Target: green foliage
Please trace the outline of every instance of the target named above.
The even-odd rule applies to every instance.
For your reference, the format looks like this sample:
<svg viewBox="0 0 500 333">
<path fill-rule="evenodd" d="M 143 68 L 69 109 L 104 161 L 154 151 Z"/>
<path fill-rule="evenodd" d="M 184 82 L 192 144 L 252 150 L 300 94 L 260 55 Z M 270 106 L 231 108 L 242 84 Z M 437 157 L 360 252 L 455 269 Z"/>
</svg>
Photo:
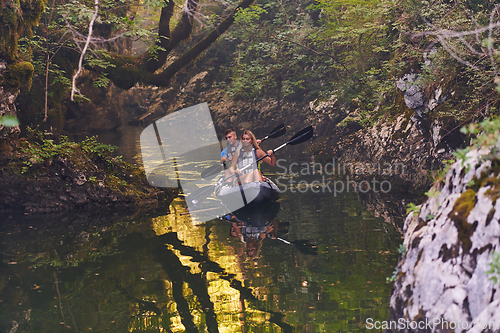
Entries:
<svg viewBox="0 0 500 333">
<path fill-rule="evenodd" d="M 26 144 L 21 148 L 21 152 L 24 156 L 24 160 L 23 162 L 24 166 L 21 171 L 23 173 L 27 172 L 29 168 L 36 164 L 42 163 L 56 157 L 56 156 L 67 157 L 72 154 L 77 145 L 78 144 L 68 142 L 67 137 L 62 137 L 60 144 L 55 144 L 52 140 L 45 138 L 43 133 L 35 130 L 28 129 L 31 135 L 35 137 L 33 141 L 24 143 Z"/>
<path fill-rule="evenodd" d="M 318 54 L 313 43 L 312 36 L 315 30 L 305 8 L 294 6 L 290 3 L 283 2 L 279 3 L 266 1 L 258 6 L 253 6 L 247 9 L 239 11 L 235 18 L 235 29 L 225 36 L 224 43 L 237 45 L 232 62 L 226 70 L 232 79 L 225 89 L 235 99 L 246 98 L 262 98 L 271 97 L 279 100 L 286 99 L 303 99 L 305 95 L 317 89 L 318 81 L 311 79 L 320 72 L 322 76 L 329 76 L 328 66 L 332 61 L 330 57 L 321 55 L 315 60 L 313 56 Z"/>
<path fill-rule="evenodd" d="M 489 265 L 488 263 L 488 265 L 490 269 L 485 273 L 490 276 L 489 280 L 493 280 L 495 285 L 497 285 L 499 280 L 500 274 L 500 252 L 494 251 L 492 251 L 490 256 L 492 261 Z"/>
<path fill-rule="evenodd" d="M 475 137 L 471 146 L 475 148 L 480 149 L 483 147 L 491 147 L 496 145 L 500 140 L 500 117 L 493 117 L 484 120 L 479 123 L 472 123 L 465 127 L 461 128 L 461 132 L 464 134 L 474 135 Z"/>
<path fill-rule="evenodd" d="M 258 6 L 253 5 L 248 8 L 244 9 L 238 11 L 234 17 L 234 22 L 239 25 L 245 25 L 247 26 L 257 24 L 262 14 L 267 14 L 266 10 Z"/>
<path fill-rule="evenodd" d="M 472 136 L 473 138 L 471 145 L 463 149 L 459 149 L 452 153 L 456 160 L 461 160 L 462 166 L 466 164 L 467 158 L 466 154 L 472 149 L 479 149 L 486 148 L 491 150 L 490 154 L 482 157 L 482 159 L 496 159 L 499 151 L 497 145 L 500 140 L 500 117 L 495 116 L 486 119 L 478 123 L 472 123 L 467 126 L 462 127 L 460 131 L 463 134 Z M 474 179 L 469 182 L 468 186 L 474 186 Z M 467 163 L 467 172 L 470 167 Z"/>
<path fill-rule="evenodd" d="M 31 166 L 43 163 L 57 157 L 69 158 L 80 150 L 90 158 L 96 158 L 105 162 L 110 166 L 123 162 L 121 156 L 113 157 L 112 154 L 117 148 L 116 146 L 108 145 L 97 142 L 96 137 L 89 137 L 80 143 L 70 142 L 67 137 L 61 136 L 59 143 L 55 143 L 53 139 L 48 139 L 42 132 L 28 128 L 28 130 L 33 139 L 23 145 L 20 150 L 23 156 L 23 164 L 22 173 L 26 173 Z"/>
<path fill-rule="evenodd" d="M 400 271 L 399 267 L 396 267 L 393 272 L 391 276 L 392 277 L 386 277 L 386 283 L 391 283 L 395 282 L 397 278 L 400 273 Z M 406 255 L 407 251 L 407 249 L 405 245 L 404 244 L 400 244 L 400 245 L 398 248 L 398 253 L 402 256 L 404 257 Z"/>
<path fill-rule="evenodd" d="M 107 77 L 107 74 L 105 73 L 103 73 L 98 79 L 93 82 L 93 85 L 99 88 L 109 87 L 110 81 Z"/>
<path fill-rule="evenodd" d="M 89 137 L 81 142 L 79 144 L 82 150 L 88 154 L 95 156 L 105 161 L 107 161 L 111 164 L 118 161 L 121 161 L 121 157 L 113 158 L 111 154 L 114 151 L 119 148 L 116 146 L 104 144 L 98 142 L 95 136 L 91 136 L 93 137 Z"/>
<path fill-rule="evenodd" d="M 399 267 L 396 267 L 393 272 L 391 276 L 392 277 L 387 277 L 386 280 L 387 283 L 391 283 L 395 282 L 400 272 Z"/>
<path fill-rule="evenodd" d="M 64 117 L 62 103 L 68 96 L 72 76 L 77 65 L 82 45 L 82 40 L 87 35 L 89 22 L 94 12 L 93 2 L 77 0 L 49 0 L 39 22 L 32 35 L 22 37 L 19 41 L 19 54 L 22 58 L 30 60 L 33 65 L 33 91 L 29 92 L 23 91 L 20 97 L 19 117 L 24 126 L 38 126 L 48 112 L 48 119 L 45 124 L 46 128 L 52 127 L 55 132 L 61 129 Z M 122 52 L 123 41 L 139 38 L 148 44 L 154 45 L 156 33 L 151 24 L 157 24 L 157 18 L 150 20 L 151 15 L 146 15 L 144 11 L 154 11 L 166 5 L 164 1 L 148 1 L 144 3 L 127 0 L 112 1 L 106 0 L 99 3 L 99 16 L 94 26 L 93 41 L 84 59 L 84 67 L 97 73 L 93 79 L 94 86 L 98 88 L 107 88 L 111 79 L 116 79 L 121 87 L 128 88 L 138 81 L 138 68 L 134 61 L 120 72 L 111 71 L 116 65 L 117 60 L 111 58 L 111 54 Z M 90 96 L 79 96 L 79 101 L 88 101 Z M 16 80 L 14 88 L 19 86 Z M 111 72 L 107 75 L 107 69 Z"/>
<path fill-rule="evenodd" d="M 462 164 L 462 166 L 466 164 L 467 158 L 466 154 L 470 151 L 470 147 L 465 147 L 467 148 L 461 149 L 456 150 L 458 151 L 452 152 L 452 155 L 457 159 L 455 160 L 460 160 Z"/>
<path fill-rule="evenodd" d="M 233 99 L 254 99 L 271 98 L 281 102 L 307 101 L 327 99 L 334 95 L 338 96 L 338 104 L 357 112 L 363 124 L 369 124 L 377 119 L 370 116 L 380 103 L 382 97 L 387 93 L 394 90 L 392 78 L 393 72 L 390 62 L 395 48 L 393 43 L 399 35 L 393 29 L 394 11 L 396 7 L 392 1 L 326 1 L 306 2 L 299 5 L 290 1 L 275 2 L 264 1 L 236 15 L 236 28 L 223 37 L 224 48 L 235 47 L 233 60 L 220 72 L 227 73 L 230 79 L 226 86 L 222 86 Z M 317 17 L 321 11 L 321 18 Z"/>
<path fill-rule="evenodd" d="M 417 215 L 420 213 L 421 207 L 422 206 L 418 206 L 413 203 L 409 203 L 408 205 L 407 203 L 407 209 L 406 214 L 414 213 L 412 214 Z"/>
<path fill-rule="evenodd" d="M 12 127 L 20 125 L 18 120 L 16 117 L 9 115 L 5 115 L 7 116 L 0 116 L 0 125 L 2 125 L 8 127 Z"/>
<path fill-rule="evenodd" d="M 400 246 L 398 248 L 398 253 L 403 256 L 406 255 L 407 250 L 405 245 L 404 244 L 400 244 Z"/>
<path fill-rule="evenodd" d="M 425 196 L 426 195 L 430 198 L 437 198 L 440 194 L 441 192 L 434 187 L 429 190 L 430 191 L 425 192 Z"/>
</svg>

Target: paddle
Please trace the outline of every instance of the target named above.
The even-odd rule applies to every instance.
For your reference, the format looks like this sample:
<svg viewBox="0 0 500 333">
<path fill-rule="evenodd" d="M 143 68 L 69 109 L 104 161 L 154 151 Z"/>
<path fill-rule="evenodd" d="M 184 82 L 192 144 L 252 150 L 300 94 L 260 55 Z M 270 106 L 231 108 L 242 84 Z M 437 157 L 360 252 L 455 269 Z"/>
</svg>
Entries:
<svg viewBox="0 0 500 333">
<path fill-rule="evenodd" d="M 276 237 L 276 239 L 285 243 L 286 244 L 294 246 L 296 249 L 305 254 L 312 255 L 316 255 L 318 254 L 318 250 L 316 245 L 312 244 L 307 240 L 298 240 L 291 242 L 286 240 L 279 237 Z"/>
<path fill-rule="evenodd" d="M 302 130 L 297 133 L 285 143 L 278 147 L 273 150 L 272 149 L 273 153 L 284 147 L 288 145 L 296 145 L 304 142 L 310 139 L 313 135 L 313 126 L 308 126 Z M 210 185 L 203 187 L 190 194 L 186 199 L 188 202 L 197 203 L 199 198 L 205 195 L 206 197 L 210 193 L 215 189 L 216 185 Z M 258 163 L 260 161 L 269 156 L 267 153 L 265 155 L 255 161 L 254 163 Z M 223 182 L 235 175 L 234 173 L 218 182 Z M 242 171 L 254 165 L 252 163 L 239 170 Z"/>
<path fill-rule="evenodd" d="M 208 168 L 201 173 L 201 177 L 204 179 L 208 180 L 213 179 L 215 175 L 216 175 L 221 171 L 221 167 L 224 168 L 226 167 L 225 163 L 221 163 Z M 275 138 L 283 136 L 286 132 L 286 128 L 285 128 L 284 124 L 280 124 L 270 131 L 272 132 L 260 140 L 262 142 L 270 138 Z"/>
<path fill-rule="evenodd" d="M 286 128 L 285 128 L 284 124 L 280 124 L 271 131 L 271 133 L 264 137 L 261 141 L 262 142 L 270 138 L 275 138 L 283 136 L 286 132 Z"/>
</svg>

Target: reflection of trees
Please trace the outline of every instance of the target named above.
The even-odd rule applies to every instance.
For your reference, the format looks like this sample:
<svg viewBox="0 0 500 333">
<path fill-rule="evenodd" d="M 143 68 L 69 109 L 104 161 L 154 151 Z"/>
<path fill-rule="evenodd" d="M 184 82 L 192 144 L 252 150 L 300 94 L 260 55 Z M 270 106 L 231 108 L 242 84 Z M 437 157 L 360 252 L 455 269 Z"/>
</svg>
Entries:
<svg viewBox="0 0 500 333">
<path fill-rule="evenodd" d="M 113 331 L 117 332 L 142 331 L 169 332 L 217 332 L 318 331 L 319 324 L 324 331 L 363 331 L 360 326 L 366 317 L 384 317 L 388 308 L 389 289 L 384 279 L 392 274 L 391 264 L 397 261 L 393 250 L 398 246 L 399 235 L 378 230 L 385 223 L 364 211 L 354 195 L 346 199 L 305 196 L 283 203 L 279 214 L 282 221 L 292 221 L 286 239 L 293 240 L 307 238 L 318 244 L 320 254 L 316 256 L 306 255 L 293 246 L 266 237 L 258 260 L 244 260 L 244 245 L 239 238 L 228 237 L 230 224 L 219 220 L 196 226 L 179 213 L 153 218 L 153 232 L 150 218 L 102 222 L 91 218 L 66 223 L 72 227 L 47 230 L 53 218 L 37 230 L 28 228 L 28 224 L 12 227 L 7 236 L 4 226 L 0 232 L 0 244 L 6 262 L 17 261 L 18 265 L 7 265 L 11 272 L 7 275 L 0 263 L 0 280 L 15 275 L 19 281 L 4 288 L 3 295 L 8 288 L 22 287 L 10 291 L 27 297 L 26 307 L 31 309 L 30 331 L 43 333 L 58 330 L 64 317 L 64 325 L 60 331 Z M 8 298 L 0 294 L 0 323 L 7 313 L 2 313 Z M 54 271 L 57 275 L 60 297 L 56 292 Z M 305 228 L 301 221 L 308 221 Z"/>
<path fill-rule="evenodd" d="M 62 263 L 57 253 L 62 254 L 60 236 L 57 232 L 48 237 L 55 242 L 45 242 L 43 246 L 51 249 L 51 261 L 47 260 L 32 273 L 26 274 L 26 267 L 30 267 L 29 261 L 12 268 L 18 269 L 22 267 L 23 273 L 17 273 L 21 280 L 18 285 L 26 287 L 36 282 L 40 288 L 33 290 L 29 286 L 22 293 L 30 297 L 33 314 L 31 325 L 33 332 L 52 332 L 56 326 L 71 331 L 99 330 L 130 331 L 156 330 L 160 325 L 166 332 L 181 331 L 181 323 L 186 332 L 219 332 L 219 325 L 214 303 L 209 291 L 208 271 L 220 281 L 228 281 L 224 284 L 240 294 L 240 309 L 231 309 L 244 315 L 246 302 L 257 302 L 252 290 L 244 285 L 235 274 L 231 274 L 208 256 L 208 248 L 210 228 L 206 228 L 206 238 L 202 250 L 186 245 L 175 231 L 149 238 L 141 232 L 132 232 L 125 236 L 116 235 L 121 231 L 110 228 L 90 240 L 76 236 L 71 241 L 66 238 L 64 248 L 72 247 L 81 252 L 82 244 L 91 244 L 94 252 L 113 243 L 113 249 L 106 248 L 106 255 L 96 257 L 89 248 L 88 260 L 80 260 L 84 254 L 80 252 L 78 264 L 71 267 L 69 258 L 67 264 Z M 271 311 L 259 310 L 266 313 L 285 332 L 291 331 L 282 321 L 282 315 Z M 40 239 L 33 239 L 24 245 L 34 250 Z M 192 264 L 197 265 L 199 270 L 193 271 Z M 64 256 L 70 256 L 66 250 Z M 184 261 L 189 256 L 189 262 Z"/>
</svg>

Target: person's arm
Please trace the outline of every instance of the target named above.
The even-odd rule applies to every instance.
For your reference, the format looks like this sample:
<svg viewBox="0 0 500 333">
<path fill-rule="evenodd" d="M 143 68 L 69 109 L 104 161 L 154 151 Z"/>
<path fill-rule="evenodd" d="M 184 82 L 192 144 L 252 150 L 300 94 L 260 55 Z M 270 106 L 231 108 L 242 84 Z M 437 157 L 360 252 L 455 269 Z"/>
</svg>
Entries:
<svg viewBox="0 0 500 333">
<path fill-rule="evenodd" d="M 225 163 L 227 159 L 227 146 L 221 153 L 221 163 Z"/>
<path fill-rule="evenodd" d="M 276 166 L 277 163 L 276 158 L 274 155 L 274 154 L 273 150 L 268 150 L 267 153 L 269 156 L 266 157 L 262 160 L 271 166 Z M 257 157 L 260 158 L 266 155 L 266 154 L 262 149 L 258 149 L 257 152 Z"/>
</svg>

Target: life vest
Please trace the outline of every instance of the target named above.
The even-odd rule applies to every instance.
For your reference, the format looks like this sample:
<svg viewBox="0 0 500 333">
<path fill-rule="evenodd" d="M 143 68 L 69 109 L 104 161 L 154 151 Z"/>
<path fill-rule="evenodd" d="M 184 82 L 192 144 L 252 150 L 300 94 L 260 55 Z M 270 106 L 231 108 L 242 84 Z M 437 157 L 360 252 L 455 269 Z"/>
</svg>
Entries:
<svg viewBox="0 0 500 333">
<path fill-rule="evenodd" d="M 239 147 L 239 143 L 238 141 L 236 147 L 231 145 L 230 144 L 227 148 L 227 156 L 228 160 L 231 160 L 234 154 L 237 150 Z"/>
<path fill-rule="evenodd" d="M 246 174 L 252 172 L 257 169 L 260 171 L 260 165 L 258 165 L 254 162 L 258 159 L 255 147 L 252 147 L 252 149 L 250 152 L 246 152 L 243 147 L 240 149 L 238 157 L 238 167 L 240 170 L 250 164 L 253 165 L 247 168 L 248 169 L 243 170 L 241 174 Z"/>
<path fill-rule="evenodd" d="M 239 146 L 240 143 L 238 141 L 236 146 L 228 145 L 221 153 L 221 158 L 224 157 L 228 158 L 227 159 L 227 160 L 231 160 L 235 152 L 238 150 Z"/>
</svg>

